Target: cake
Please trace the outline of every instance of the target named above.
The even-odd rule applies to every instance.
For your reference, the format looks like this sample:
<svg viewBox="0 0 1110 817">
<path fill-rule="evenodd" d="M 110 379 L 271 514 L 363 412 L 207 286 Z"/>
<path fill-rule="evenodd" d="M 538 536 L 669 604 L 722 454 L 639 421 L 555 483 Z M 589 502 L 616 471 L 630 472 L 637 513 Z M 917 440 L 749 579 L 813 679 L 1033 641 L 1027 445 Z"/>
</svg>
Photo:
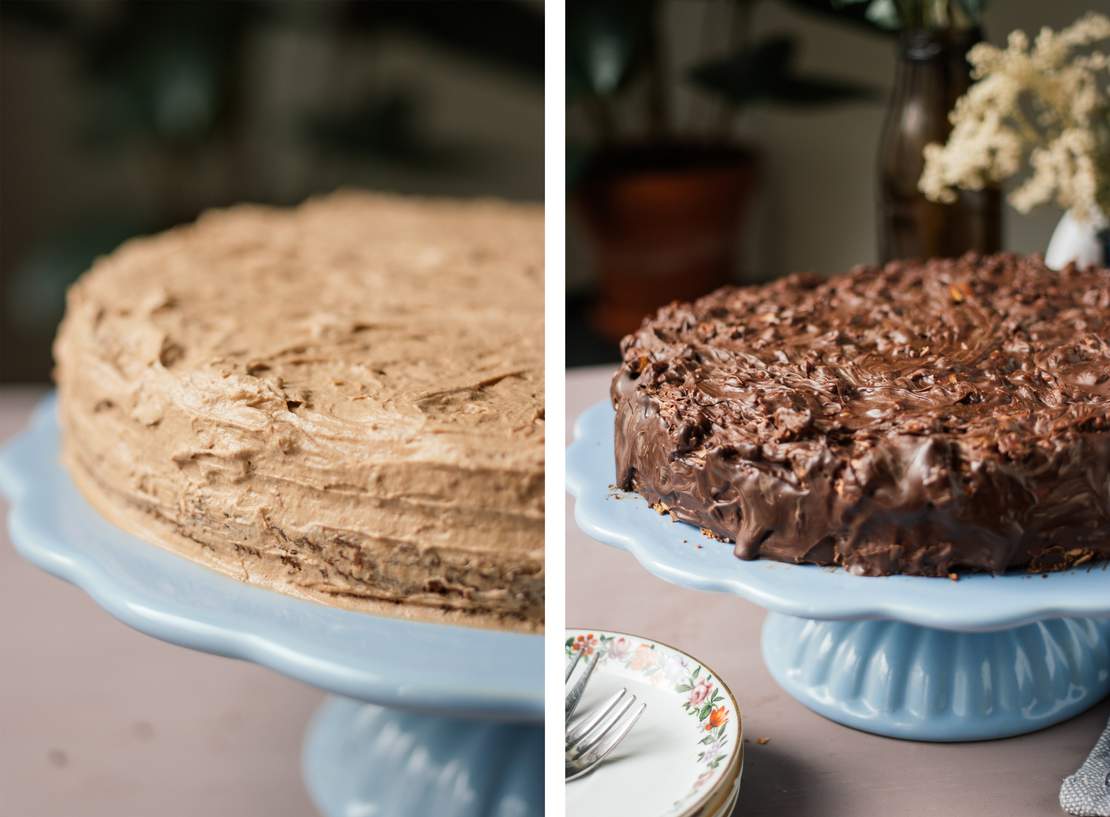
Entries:
<svg viewBox="0 0 1110 817">
<path fill-rule="evenodd" d="M 94 265 L 71 289 L 54 350 L 64 462 L 77 487 L 102 514 L 130 533 L 253 584 L 354 610 L 524 631 L 542 630 L 544 601 L 543 209 L 490 201 L 454 202 L 343 192 L 288 209 L 244 205 L 204 214 L 193 224 L 129 242 Z"/>
<path fill-rule="evenodd" d="M 622 342 L 622 365 L 612 381 L 617 485 L 643 495 L 656 509 L 734 544 L 738 558 L 842 566 L 855 574 L 957 576 L 960 570 L 1000 572 L 1016 568 L 1040 572 L 1099 562 L 1110 557 L 1110 269 L 1049 270 L 1039 258 L 1001 254 L 862 267 L 828 280 L 796 275 L 765 286 L 722 289 L 693 303 L 674 303 L 662 309 Z"/>
</svg>

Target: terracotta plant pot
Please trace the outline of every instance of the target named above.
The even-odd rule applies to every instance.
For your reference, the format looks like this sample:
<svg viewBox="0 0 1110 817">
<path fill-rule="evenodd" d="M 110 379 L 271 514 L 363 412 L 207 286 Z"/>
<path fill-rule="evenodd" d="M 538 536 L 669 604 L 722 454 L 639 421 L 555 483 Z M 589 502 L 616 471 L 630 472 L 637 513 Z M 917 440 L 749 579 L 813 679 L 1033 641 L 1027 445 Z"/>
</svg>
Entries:
<svg viewBox="0 0 1110 817">
<path fill-rule="evenodd" d="M 740 148 L 698 145 L 679 145 L 662 148 L 625 148 L 604 153 L 590 166 L 574 198 L 594 243 L 600 295 L 594 315 L 595 328 L 614 341 L 636 329 L 644 317 L 669 301 L 693 299 L 729 282 L 733 277 L 742 220 L 755 182 L 755 155 Z"/>
</svg>

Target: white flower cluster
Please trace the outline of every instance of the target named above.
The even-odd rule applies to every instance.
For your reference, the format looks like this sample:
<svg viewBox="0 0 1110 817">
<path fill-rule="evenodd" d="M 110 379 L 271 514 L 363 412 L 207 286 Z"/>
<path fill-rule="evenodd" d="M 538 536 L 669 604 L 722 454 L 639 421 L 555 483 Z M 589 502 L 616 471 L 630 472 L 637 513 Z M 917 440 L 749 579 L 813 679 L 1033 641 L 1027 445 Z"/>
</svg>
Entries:
<svg viewBox="0 0 1110 817">
<path fill-rule="evenodd" d="M 958 101 L 950 117 L 953 129 L 945 145 L 931 144 L 924 149 L 925 167 L 918 185 L 928 198 L 945 203 L 956 199 L 956 188 L 978 190 L 1028 171 L 1008 200 L 1023 213 L 1035 206 L 1053 200 L 1082 220 L 1098 209 L 1110 214 L 1110 55 L 1106 52 L 1110 36 L 1110 17 L 1091 12 L 1060 32 L 1043 28 L 1031 46 L 1024 32 L 1011 32 L 1006 49 L 978 43 L 968 54 L 975 83 Z"/>
</svg>

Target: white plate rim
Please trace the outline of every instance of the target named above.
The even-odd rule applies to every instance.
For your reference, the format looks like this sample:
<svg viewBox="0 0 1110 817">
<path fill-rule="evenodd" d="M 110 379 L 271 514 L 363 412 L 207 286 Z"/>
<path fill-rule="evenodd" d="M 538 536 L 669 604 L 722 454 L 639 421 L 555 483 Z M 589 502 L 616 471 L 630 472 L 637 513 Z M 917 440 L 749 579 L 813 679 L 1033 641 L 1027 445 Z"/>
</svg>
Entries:
<svg viewBox="0 0 1110 817">
<path fill-rule="evenodd" d="M 743 767 L 744 753 L 744 718 L 736 697 L 718 672 L 702 660 L 679 648 L 658 639 L 633 633 L 605 628 L 587 628 L 569 626 L 565 627 L 564 651 L 566 656 L 566 642 L 578 634 L 593 634 L 628 638 L 662 647 L 688 659 L 713 678 L 732 708 L 735 718 L 737 733 L 735 748 L 724 767 L 723 771 L 711 788 L 683 811 L 669 817 L 718 817 L 722 804 L 726 804 L 735 788 L 738 797 Z"/>
</svg>

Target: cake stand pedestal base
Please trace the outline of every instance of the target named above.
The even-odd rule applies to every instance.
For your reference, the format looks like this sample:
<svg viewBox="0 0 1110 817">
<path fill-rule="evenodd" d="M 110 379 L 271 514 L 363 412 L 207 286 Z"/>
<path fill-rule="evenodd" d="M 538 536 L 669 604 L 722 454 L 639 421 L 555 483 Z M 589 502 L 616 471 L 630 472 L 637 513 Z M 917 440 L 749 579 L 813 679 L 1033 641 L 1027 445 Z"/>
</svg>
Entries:
<svg viewBox="0 0 1110 817">
<path fill-rule="evenodd" d="M 821 621 L 769 612 L 764 625 L 762 645 L 765 662 L 776 681 L 796 699 L 819 714 L 850 727 L 890 737 L 928 741 L 966 741 L 1001 738 L 1031 732 L 1068 719 L 1089 708 L 1110 693 L 1110 620 L 1081 618 L 1049 619 L 1005 630 L 986 632 L 961 632 L 931 628 L 890 620 Z"/>
<path fill-rule="evenodd" d="M 394 817 L 476 817 L 536 817 L 543 814 L 543 726 L 418 715 L 333 696 L 319 708 L 310 725 L 302 754 L 306 785 L 319 811 L 327 817 L 387 815 Z"/>
</svg>

